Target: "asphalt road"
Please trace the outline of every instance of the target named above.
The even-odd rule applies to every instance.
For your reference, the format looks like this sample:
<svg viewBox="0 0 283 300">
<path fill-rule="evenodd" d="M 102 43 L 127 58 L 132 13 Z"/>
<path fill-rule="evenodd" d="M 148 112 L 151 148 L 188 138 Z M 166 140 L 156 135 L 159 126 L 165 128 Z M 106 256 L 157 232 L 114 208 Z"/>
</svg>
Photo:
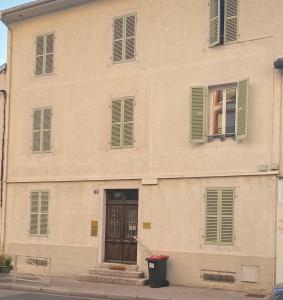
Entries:
<svg viewBox="0 0 283 300">
<path fill-rule="evenodd" d="M 0 300 L 87 300 L 88 298 L 82 298 L 63 296 L 59 296 L 43 294 L 26 293 L 20 292 L 10 291 L 0 290 Z M 94 300 L 93 297 L 92 300 Z"/>
</svg>

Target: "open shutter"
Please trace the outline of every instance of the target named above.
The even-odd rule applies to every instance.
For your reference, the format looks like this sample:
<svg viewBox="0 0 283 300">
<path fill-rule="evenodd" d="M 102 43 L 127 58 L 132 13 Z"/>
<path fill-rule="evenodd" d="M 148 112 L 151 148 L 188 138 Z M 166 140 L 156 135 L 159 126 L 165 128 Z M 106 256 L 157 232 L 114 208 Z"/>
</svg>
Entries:
<svg viewBox="0 0 283 300">
<path fill-rule="evenodd" d="M 48 215 L 49 197 L 49 193 L 47 192 L 41 192 L 40 212 L 40 234 L 43 235 L 47 235 L 48 231 Z"/>
<path fill-rule="evenodd" d="M 134 142 L 133 132 L 134 126 L 134 99 L 130 98 L 128 98 L 124 100 L 124 107 L 123 130 L 123 142 L 124 146 L 132 146 Z"/>
<path fill-rule="evenodd" d="M 31 195 L 31 205 L 30 222 L 30 234 L 33 235 L 38 234 L 38 228 L 39 210 L 39 193 L 37 192 L 32 192 Z"/>
<path fill-rule="evenodd" d="M 54 54 L 53 55 L 54 49 L 54 34 L 50 33 L 52 34 L 48 34 L 45 36 L 46 40 L 45 60 L 45 73 L 51 73 L 53 72 L 53 68 Z"/>
<path fill-rule="evenodd" d="M 50 108 L 43 110 L 43 131 L 42 136 L 43 134 L 42 150 L 43 152 L 50 151 L 51 149 L 51 124 L 52 112 Z"/>
<path fill-rule="evenodd" d="M 41 110 L 35 110 L 33 113 L 33 139 L 32 148 L 33 152 L 37 152 L 41 150 L 41 119 L 42 115 Z"/>
<path fill-rule="evenodd" d="M 215 188 L 208 188 L 206 192 L 206 216 L 205 237 L 205 241 L 209 243 L 218 243 L 219 240 L 218 223 L 219 199 L 219 190 Z"/>
<path fill-rule="evenodd" d="M 44 56 L 44 36 L 42 35 L 43 36 L 38 36 L 36 39 L 36 64 L 35 73 L 36 75 L 40 75 L 43 74 Z"/>
<path fill-rule="evenodd" d="M 238 0 L 225 0 L 224 13 L 224 42 L 227 43 L 237 41 L 238 37 Z"/>
<path fill-rule="evenodd" d="M 238 141 L 247 137 L 247 133 L 248 115 L 248 93 L 249 81 L 250 80 L 247 79 L 243 80 L 238 83 L 237 94 L 237 120 L 236 137 Z"/>
<path fill-rule="evenodd" d="M 123 60 L 124 34 L 124 19 L 125 18 L 121 17 L 114 20 L 114 25 L 113 31 L 114 29 L 113 38 L 113 62 L 120 62 Z"/>
<path fill-rule="evenodd" d="M 126 31 L 125 50 L 125 60 L 131 60 L 135 58 L 135 45 L 136 25 L 136 16 L 134 15 L 130 15 L 132 16 L 127 16 L 125 19 Z"/>
<path fill-rule="evenodd" d="M 221 222 L 220 229 L 221 239 L 221 243 L 231 244 L 233 243 L 234 229 L 234 189 L 225 189 L 225 188 L 221 190 Z"/>
<path fill-rule="evenodd" d="M 209 24 L 210 25 L 209 32 L 209 46 L 211 47 L 220 44 L 220 25 L 221 27 L 220 17 L 221 11 L 220 0 L 210 0 L 210 5 Z"/>
<path fill-rule="evenodd" d="M 191 87 L 190 111 L 190 142 L 193 143 L 204 143 L 205 127 L 205 111 L 206 107 L 205 103 L 206 99 L 206 92 L 204 87 Z"/>
<path fill-rule="evenodd" d="M 120 99 L 115 99 L 117 100 L 112 100 L 112 119 L 111 138 L 111 146 L 114 147 L 121 147 L 121 139 L 122 125 L 121 121 L 122 109 L 122 100 Z"/>
</svg>

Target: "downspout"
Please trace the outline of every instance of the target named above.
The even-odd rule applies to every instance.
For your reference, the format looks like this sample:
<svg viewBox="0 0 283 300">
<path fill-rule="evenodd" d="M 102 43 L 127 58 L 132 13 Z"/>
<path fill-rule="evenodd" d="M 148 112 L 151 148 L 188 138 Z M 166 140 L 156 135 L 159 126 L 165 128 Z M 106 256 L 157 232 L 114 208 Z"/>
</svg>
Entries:
<svg viewBox="0 0 283 300">
<path fill-rule="evenodd" d="M 4 111 L 4 119 L 5 117 L 3 128 L 2 152 L 1 171 L 1 189 L 2 187 L 0 200 L 1 208 L 1 224 L 0 245 L 0 253 L 4 253 L 5 249 L 6 218 L 7 196 L 7 181 L 8 159 L 8 144 L 9 132 L 10 110 L 11 86 L 11 77 L 12 63 L 11 65 L 12 57 L 12 29 L 9 25 L 5 24 L 8 29 L 8 61 L 7 59 L 6 82 L 5 100 Z"/>
</svg>

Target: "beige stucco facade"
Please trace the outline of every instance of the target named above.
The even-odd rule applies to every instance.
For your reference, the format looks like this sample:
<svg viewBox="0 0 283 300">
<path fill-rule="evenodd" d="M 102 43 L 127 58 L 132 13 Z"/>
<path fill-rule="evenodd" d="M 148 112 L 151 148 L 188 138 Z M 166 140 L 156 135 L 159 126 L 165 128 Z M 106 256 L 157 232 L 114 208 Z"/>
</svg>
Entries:
<svg viewBox="0 0 283 300">
<path fill-rule="evenodd" d="M 208 1 L 182 0 L 97 0 L 86 4 L 10 24 L 8 72 L 9 94 L 9 124 L 6 169 L 7 191 L 5 195 L 5 228 L 1 238 L 7 253 L 52 257 L 52 274 L 68 275 L 82 273 L 104 261 L 105 213 L 105 190 L 119 188 L 139 188 L 139 215 L 138 238 L 152 253 L 169 254 L 168 277 L 171 284 L 202 286 L 213 285 L 221 288 L 254 291 L 268 291 L 283 275 L 275 260 L 283 251 L 280 245 L 276 247 L 277 207 L 278 175 L 282 173 L 281 128 L 282 81 L 280 71 L 274 69 L 273 61 L 282 55 L 283 23 L 277 15 L 283 8 L 281 1 L 272 0 L 268 6 L 264 0 L 239 1 L 239 39 L 237 43 L 212 48 L 208 46 Z M 213 86 L 236 82 L 249 77 L 248 137 L 240 142 L 229 139 L 200 144 L 189 144 L 189 102 L 191 86 Z M 210 187 L 235 187 L 234 241 L 232 246 L 207 245 L 204 240 L 205 190 Z M 113 98 L 128 96 L 135 97 L 134 121 L 134 147 L 127 149 L 110 149 L 111 116 L 110 104 Z M 137 13 L 136 52 L 135 62 L 112 64 L 112 18 L 130 13 Z M 33 154 L 32 149 L 32 109 L 52 106 L 52 152 L 45 154 Z M 48 233 L 47 237 L 33 237 L 29 235 L 30 193 L 34 190 L 48 190 L 50 194 Z M 54 74 L 35 77 L 35 37 L 45 32 L 55 32 Z M 235 275 L 235 283 L 208 283 L 201 278 L 204 271 L 228 273 Z M 144 272 L 147 268 L 144 259 L 149 252 L 139 243 L 137 264 Z M 256 268 L 258 277 L 254 282 L 246 282 L 245 266 Z M 99 232 L 98 237 L 90 237 L 90 220 L 98 220 Z M 143 222 L 151 222 L 151 229 L 143 229 Z"/>
</svg>

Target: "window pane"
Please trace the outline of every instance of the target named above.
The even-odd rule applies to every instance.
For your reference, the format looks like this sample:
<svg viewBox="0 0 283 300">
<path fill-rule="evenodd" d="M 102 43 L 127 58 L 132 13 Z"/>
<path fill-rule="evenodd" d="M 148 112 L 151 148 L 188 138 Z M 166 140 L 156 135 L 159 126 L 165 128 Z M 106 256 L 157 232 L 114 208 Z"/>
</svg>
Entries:
<svg viewBox="0 0 283 300">
<path fill-rule="evenodd" d="M 232 89 L 227 89 L 226 92 L 226 134 L 234 134 L 235 132 L 235 127 L 236 103 L 236 89 L 234 88 Z"/>
<path fill-rule="evenodd" d="M 132 189 L 134 190 L 126 190 L 125 195 L 126 193 L 126 200 L 138 200 L 138 190 L 136 189 Z"/>
<path fill-rule="evenodd" d="M 109 190 L 111 191 L 107 191 L 107 200 L 111 200 L 122 201 L 123 199 L 123 194 L 121 190 Z"/>
<path fill-rule="evenodd" d="M 222 123 L 223 105 L 223 90 L 216 90 L 213 95 L 213 135 L 218 135 L 222 134 Z"/>
</svg>

